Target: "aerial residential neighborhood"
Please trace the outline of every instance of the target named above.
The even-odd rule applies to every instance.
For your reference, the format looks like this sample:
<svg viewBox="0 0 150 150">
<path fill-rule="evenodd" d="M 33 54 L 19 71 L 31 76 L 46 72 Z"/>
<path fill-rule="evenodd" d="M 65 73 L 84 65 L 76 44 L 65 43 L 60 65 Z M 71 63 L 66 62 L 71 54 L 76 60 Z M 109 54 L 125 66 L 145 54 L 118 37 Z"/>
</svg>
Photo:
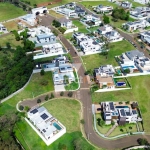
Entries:
<svg viewBox="0 0 150 150">
<path fill-rule="evenodd" d="M 84 0 L 69 1 L 27 0 L 15 0 L 13 1 L 0 1 L 0 149 L 5 150 L 50 150 L 108 150 L 150 149 L 150 121 L 149 117 L 150 81 L 150 0 L 104 0 L 100 1 L 92 0 L 88 1 Z"/>
</svg>

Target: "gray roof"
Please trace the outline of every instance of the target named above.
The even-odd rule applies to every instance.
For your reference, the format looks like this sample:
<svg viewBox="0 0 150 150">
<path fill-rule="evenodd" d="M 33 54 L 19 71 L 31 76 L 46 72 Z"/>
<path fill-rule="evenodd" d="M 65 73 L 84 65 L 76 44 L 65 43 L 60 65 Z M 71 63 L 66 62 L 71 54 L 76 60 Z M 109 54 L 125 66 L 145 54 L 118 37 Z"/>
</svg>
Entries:
<svg viewBox="0 0 150 150">
<path fill-rule="evenodd" d="M 61 23 L 67 22 L 70 22 L 70 20 L 64 17 L 65 18 L 61 18 L 57 20 Z"/>
<path fill-rule="evenodd" d="M 126 55 L 131 59 L 135 57 L 143 57 L 144 55 L 144 53 L 139 51 L 140 50 L 134 50 L 126 52 Z"/>
</svg>

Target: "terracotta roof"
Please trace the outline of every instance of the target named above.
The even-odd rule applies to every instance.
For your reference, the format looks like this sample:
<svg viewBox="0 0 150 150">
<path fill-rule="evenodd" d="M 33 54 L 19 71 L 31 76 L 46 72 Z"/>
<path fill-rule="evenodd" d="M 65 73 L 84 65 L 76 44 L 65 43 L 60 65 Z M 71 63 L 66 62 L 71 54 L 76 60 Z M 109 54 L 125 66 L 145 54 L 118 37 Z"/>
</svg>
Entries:
<svg viewBox="0 0 150 150">
<path fill-rule="evenodd" d="M 99 75 L 97 75 L 96 78 L 99 82 L 100 83 L 106 82 L 109 83 L 113 83 L 113 81 L 112 77 L 106 76 L 108 77 L 102 77 Z"/>
</svg>

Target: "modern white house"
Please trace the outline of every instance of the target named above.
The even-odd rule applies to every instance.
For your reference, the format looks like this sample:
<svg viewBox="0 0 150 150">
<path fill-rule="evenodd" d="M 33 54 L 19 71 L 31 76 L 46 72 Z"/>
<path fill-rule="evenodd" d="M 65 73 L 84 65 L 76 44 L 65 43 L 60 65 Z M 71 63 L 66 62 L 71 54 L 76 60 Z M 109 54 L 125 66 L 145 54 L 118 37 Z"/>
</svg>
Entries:
<svg viewBox="0 0 150 150">
<path fill-rule="evenodd" d="M 150 18 L 150 8 L 148 7 L 136 7 L 134 10 L 130 11 L 130 17 L 135 18 L 133 19 L 137 19 L 140 20 L 138 19 L 142 20 Z"/>
<path fill-rule="evenodd" d="M 140 21 L 130 22 L 125 23 L 122 25 L 124 29 L 130 32 L 132 32 L 139 29 L 143 29 L 150 26 L 150 23 L 146 20 L 138 20 Z"/>
<path fill-rule="evenodd" d="M 134 0 L 134 2 L 137 2 L 144 5 L 149 3 L 150 1 L 148 0 Z"/>
<path fill-rule="evenodd" d="M 82 21 L 80 22 L 84 22 L 86 25 L 91 27 L 92 26 L 99 26 L 102 22 L 100 19 L 100 17 L 88 14 L 82 17 L 84 18 L 80 20 Z"/>
<path fill-rule="evenodd" d="M 53 43 L 56 43 L 56 37 L 51 31 L 48 27 L 43 26 L 39 26 L 35 28 L 28 28 L 27 31 L 28 29 L 27 33 L 29 37 L 28 39 L 34 43 L 35 43 L 35 45 L 36 47 L 45 45 Z M 23 30 L 21 31 L 18 31 L 19 35 L 22 31 L 25 31 Z"/>
<path fill-rule="evenodd" d="M 33 57 L 34 61 L 36 59 L 49 57 L 57 55 L 64 54 L 63 46 L 59 43 L 51 43 L 53 44 L 43 45 L 42 48 L 42 52 L 37 54 Z"/>
<path fill-rule="evenodd" d="M 78 31 L 78 27 L 75 26 L 72 22 L 72 21 L 64 17 L 65 18 L 61 18 L 57 20 L 61 25 L 62 28 L 63 26 L 66 30 L 64 34 L 72 32 Z"/>
<path fill-rule="evenodd" d="M 142 119 L 138 114 L 138 106 L 137 102 L 133 102 L 130 106 L 124 105 L 122 105 L 117 102 L 112 102 L 106 101 L 108 102 L 101 102 L 101 108 L 103 113 L 104 121 L 105 119 L 105 124 L 109 125 L 110 123 L 111 125 L 112 121 L 114 121 L 118 123 L 120 125 L 125 125 L 127 123 L 137 123 L 138 121 L 142 121 Z"/>
<path fill-rule="evenodd" d="M 109 32 L 113 31 L 113 27 L 109 25 L 105 25 L 101 27 L 98 28 L 100 29 L 97 29 L 98 33 L 98 34 L 103 35 L 104 35 L 108 32 Z"/>
<path fill-rule="evenodd" d="M 31 10 L 32 14 L 37 15 L 44 14 L 48 13 L 48 11 L 47 7 L 37 7 L 39 8 L 34 8 Z"/>
<path fill-rule="evenodd" d="M 131 3 L 128 1 L 122 1 L 122 3 L 121 1 L 119 5 L 124 8 L 127 9 L 133 8 L 132 7 L 132 3 Z"/>
<path fill-rule="evenodd" d="M 7 33 L 8 32 L 6 27 L 2 24 L 0 22 L 0 32 L 3 33 Z"/>
<path fill-rule="evenodd" d="M 46 108 L 42 106 L 43 107 L 34 108 L 30 110 L 27 114 L 27 116 L 29 119 L 29 121 L 27 121 L 29 124 L 43 140 L 46 144 L 47 145 L 49 145 L 58 139 L 63 135 L 66 133 L 66 127 L 61 123 L 53 116 L 48 112 Z"/>
<path fill-rule="evenodd" d="M 100 43 L 97 42 L 89 36 L 88 36 L 83 33 L 74 33 L 73 36 L 76 41 L 76 42 L 80 47 L 84 54 L 85 55 L 93 54 L 97 53 L 101 53 L 103 49 L 104 44 L 105 44 L 104 42 Z"/>
<path fill-rule="evenodd" d="M 115 42 L 122 41 L 124 39 L 117 31 L 113 30 L 113 31 L 108 32 L 104 35 L 107 39 L 109 42 Z"/>
<path fill-rule="evenodd" d="M 113 8 L 114 7 L 110 6 L 99 5 L 95 7 L 94 8 L 93 10 L 98 13 L 108 13 L 112 12 Z"/>
<path fill-rule="evenodd" d="M 139 33 L 141 40 L 147 44 L 150 45 L 150 31 L 146 31 L 146 32 Z"/>
<path fill-rule="evenodd" d="M 35 26 L 37 24 L 36 15 L 34 14 L 28 14 L 19 18 L 24 21 L 31 26 Z"/>
</svg>

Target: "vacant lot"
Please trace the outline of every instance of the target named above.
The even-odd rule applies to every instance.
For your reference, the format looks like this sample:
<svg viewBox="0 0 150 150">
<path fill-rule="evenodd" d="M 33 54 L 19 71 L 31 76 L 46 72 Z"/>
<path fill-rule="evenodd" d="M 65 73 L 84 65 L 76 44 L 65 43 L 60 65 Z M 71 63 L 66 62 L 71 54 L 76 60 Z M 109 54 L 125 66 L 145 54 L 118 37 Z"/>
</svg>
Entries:
<svg viewBox="0 0 150 150">
<path fill-rule="evenodd" d="M 133 88 L 129 90 L 119 91 L 112 92 L 98 93 L 94 93 L 92 96 L 92 101 L 98 103 L 104 101 L 138 101 L 140 110 L 141 110 L 144 123 L 145 132 L 149 133 L 150 131 L 149 125 L 150 123 L 149 117 L 150 109 L 150 94 L 149 90 L 150 80 L 150 76 L 141 76 L 137 77 L 134 77 L 128 78 L 128 80 L 132 87 Z"/>
<path fill-rule="evenodd" d="M 54 17 L 58 19 L 65 17 L 65 16 L 55 12 L 56 11 L 50 10 L 49 9 L 49 14 Z"/>
<path fill-rule="evenodd" d="M 64 135 L 58 140 L 49 146 L 46 146 L 46 145 L 31 127 L 23 120 L 18 123 L 17 126 L 16 130 L 17 136 L 20 142 L 28 149 L 30 148 L 31 149 L 41 150 L 42 149 L 46 150 L 53 149 L 59 149 L 58 147 L 59 143 L 64 144 L 66 145 L 68 150 L 74 150 L 72 142 L 75 140 L 73 139 L 78 139 L 79 143 L 83 146 L 81 147 L 85 149 L 91 148 L 89 149 L 95 149 L 90 145 L 89 145 L 83 137 L 80 131 L 80 115 L 79 113 L 81 108 L 79 102 L 75 101 L 76 100 L 64 99 L 56 99 L 58 100 L 53 100 L 46 103 L 44 105 L 52 115 L 58 119 L 66 128 L 67 129 L 67 133 Z M 19 131 L 20 129 L 20 133 L 19 135 Z M 24 141 L 23 139 L 22 137 L 24 137 Z M 65 114 L 64 112 L 65 110 Z"/>
<path fill-rule="evenodd" d="M 26 12 L 22 10 L 22 9 L 15 6 L 9 3 L 0 3 L 0 21 L 5 21 L 9 19 L 12 19 L 23 15 L 27 13 Z"/>
<path fill-rule="evenodd" d="M 8 22 L 2 24 L 7 28 L 8 31 L 18 30 L 18 20 L 15 20 Z"/>
<path fill-rule="evenodd" d="M 102 65 L 111 64 L 115 66 L 118 65 L 114 57 L 118 55 L 120 55 L 124 52 L 127 51 L 134 50 L 134 48 L 128 41 L 124 40 L 119 42 L 113 43 L 111 43 L 110 46 L 110 52 L 109 50 L 108 55 L 107 57 L 101 54 L 97 54 L 85 56 L 82 57 L 84 64 L 85 65 L 87 70 L 91 69 L 93 70 L 95 68 L 100 67 L 100 65 Z"/>
<path fill-rule="evenodd" d="M 20 46 L 18 45 L 22 46 L 23 45 L 21 39 L 20 41 L 16 41 L 15 36 L 12 34 L 8 34 L 10 35 L 7 35 L 3 37 L 0 38 L 0 46 L 5 47 L 6 45 L 6 43 L 11 43 L 9 44 L 13 47 Z"/>
</svg>

